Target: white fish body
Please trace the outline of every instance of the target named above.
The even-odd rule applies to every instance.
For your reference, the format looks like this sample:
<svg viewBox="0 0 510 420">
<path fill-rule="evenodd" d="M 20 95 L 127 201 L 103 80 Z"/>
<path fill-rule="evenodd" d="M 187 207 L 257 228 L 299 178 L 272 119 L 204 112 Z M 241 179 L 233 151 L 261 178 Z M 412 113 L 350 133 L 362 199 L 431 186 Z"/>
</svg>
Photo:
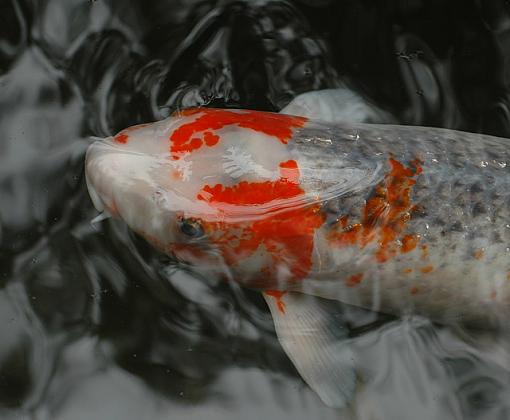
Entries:
<svg viewBox="0 0 510 420">
<path fill-rule="evenodd" d="M 495 325 L 508 313 L 510 298 L 510 262 L 506 239 L 509 235 L 510 159 L 505 139 L 432 128 L 323 123 L 303 117 L 238 110 L 192 109 L 151 124 L 132 127 L 111 138 L 93 144 L 87 153 L 86 172 L 90 195 L 97 209 L 119 217 L 156 247 L 210 276 L 218 276 L 267 291 L 265 296 L 271 310 L 280 341 L 299 372 L 329 406 L 342 406 L 353 391 L 355 382 L 350 351 L 343 343 L 348 331 L 340 322 L 331 324 L 328 304 L 313 295 L 395 314 L 419 313 L 444 322 L 466 322 Z"/>
</svg>

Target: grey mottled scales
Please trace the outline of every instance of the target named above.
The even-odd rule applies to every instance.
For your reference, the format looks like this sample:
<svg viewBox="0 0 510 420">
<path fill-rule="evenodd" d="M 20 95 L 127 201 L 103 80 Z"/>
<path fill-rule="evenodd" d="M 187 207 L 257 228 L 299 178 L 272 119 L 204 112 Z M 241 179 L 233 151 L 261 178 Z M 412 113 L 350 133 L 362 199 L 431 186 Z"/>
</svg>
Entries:
<svg viewBox="0 0 510 420">
<path fill-rule="evenodd" d="M 422 314 L 442 322 L 461 322 L 484 325 L 506 324 L 510 308 L 510 281 L 507 277 L 510 269 L 510 140 L 443 129 L 416 127 L 369 125 L 358 124 L 333 127 L 310 122 L 305 128 L 297 132 L 290 144 L 293 155 L 299 160 L 303 184 L 306 190 L 325 199 L 322 207 L 329 217 L 317 241 L 314 256 L 314 269 L 307 280 L 294 288 L 314 295 L 331 298 L 385 312 Z M 374 256 L 378 248 L 377 242 L 366 246 L 331 246 L 327 239 L 328 231 L 338 228 L 337 218 L 347 214 L 351 223 L 360 222 L 366 200 L 372 196 L 374 189 L 390 171 L 390 156 L 409 168 L 414 159 L 421 159 L 423 171 L 417 178 L 411 194 L 412 203 L 420 209 L 412 214 L 404 233 L 420 235 L 418 245 L 412 252 L 400 253 L 385 263 L 379 263 Z M 362 280 L 356 285 L 348 285 L 349 277 L 362 273 Z"/>
</svg>

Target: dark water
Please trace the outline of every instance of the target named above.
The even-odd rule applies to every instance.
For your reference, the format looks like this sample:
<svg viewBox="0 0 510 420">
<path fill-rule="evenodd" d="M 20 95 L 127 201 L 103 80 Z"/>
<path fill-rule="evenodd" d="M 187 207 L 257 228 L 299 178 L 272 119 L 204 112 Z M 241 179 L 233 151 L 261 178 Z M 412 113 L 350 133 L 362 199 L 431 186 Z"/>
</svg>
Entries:
<svg viewBox="0 0 510 420">
<path fill-rule="evenodd" d="M 161 119 L 177 108 L 202 104 L 278 111 L 299 93 L 348 85 L 403 124 L 432 125 L 510 137 L 509 80 L 510 32 L 510 5 L 507 1 L 443 0 L 338 0 L 264 1 L 132 0 L 0 0 L 0 395 L 0 419 L 134 419 L 338 419 L 510 419 L 510 337 L 453 330 L 414 318 L 368 327 L 352 343 L 363 364 L 363 382 L 351 407 L 343 412 L 326 407 L 301 380 L 277 343 L 269 313 L 258 294 L 184 273 L 117 222 L 89 223 L 97 215 L 88 197 L 83 176 L 83 153 L 92 136 L 106 136 L 132 124 Z"/>
</svg>

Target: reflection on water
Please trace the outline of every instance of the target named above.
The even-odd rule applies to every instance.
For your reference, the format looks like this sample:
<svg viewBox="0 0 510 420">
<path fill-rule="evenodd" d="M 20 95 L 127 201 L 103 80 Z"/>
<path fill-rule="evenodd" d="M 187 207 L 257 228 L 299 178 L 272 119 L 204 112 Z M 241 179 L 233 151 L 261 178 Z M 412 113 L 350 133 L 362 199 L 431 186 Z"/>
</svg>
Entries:
<svg viewBox="0 0 510 420">
<path fill-rule="evenodd" d="M 325 406 L 298 376 L 276 340 L 267 308 L 258 294 L 223 283 L 191 277 L 114 221 L 90 224 L 96 214 L 87 195 L 83 177 L 83 153 L 91 136 L 105 136 L 134 123 L 157 120 L 179 107 L 203 104 L 278 111 L 302 91 L 349 86 L 403 123 L 443 126 L 510 137 L 506 59 L 510 22 L 507 2 L 425 2 L 274 1 L 270 2 L 159 1 L 3 0 L 0 4 L 0 324 L 0 408 L 2 419 L 95 419 L 232 418 L 357 418 L 361 419 L 430 418 L 496 419 L 509 418 L 509 338 L 503 334 L 494 336 L 439 327 L 421 319 L 392 320 L 359 327 L 352 340 L 363 383 L 351 408 L 341 413 Z M 361 325 L 374 319 L 358 317 Z"/>
</svg>

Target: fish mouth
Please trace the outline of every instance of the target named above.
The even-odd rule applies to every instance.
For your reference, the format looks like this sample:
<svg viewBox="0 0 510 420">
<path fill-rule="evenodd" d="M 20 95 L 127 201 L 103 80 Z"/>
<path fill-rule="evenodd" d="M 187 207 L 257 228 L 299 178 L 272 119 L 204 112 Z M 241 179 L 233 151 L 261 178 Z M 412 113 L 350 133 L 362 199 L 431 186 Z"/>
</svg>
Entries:
<svg viewBox="0 0 510 420">
<path fill-rule="evenodd" d="M 113 137 L 109 137 L 104 139 L 98 139 L 89 146 L 86 153 L 85 162 L 85 176 L 88 192 L 92 202 L 97 211 L 104 212 L 107 207 L 102 199 L 100 194 L 94 184 L 95 184 L 94 180 L 97 176 L 94 162 L 99 155 L 107 150 L 111 147 L 111 141 L 113 141 Z"/>
<path fill-rule="evenodd" d="M 105 210 L 105 206 L 102 200 L 94 187 L 88 179 L 89 178 L 86 178 L 86 182 L 89 195 L 94 206 L 97 211 L 102 212 Z"/>
</svg>

